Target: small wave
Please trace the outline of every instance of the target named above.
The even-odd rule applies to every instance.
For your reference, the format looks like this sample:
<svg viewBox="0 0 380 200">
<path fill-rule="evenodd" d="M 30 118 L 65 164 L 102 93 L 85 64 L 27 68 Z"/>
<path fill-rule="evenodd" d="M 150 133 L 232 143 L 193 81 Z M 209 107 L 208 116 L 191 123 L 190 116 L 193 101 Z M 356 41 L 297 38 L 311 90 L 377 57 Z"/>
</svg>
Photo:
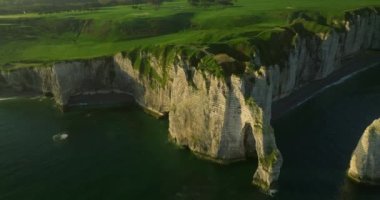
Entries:
<svg viewBox="0 0 380 200">
<path fill-rule="evenodd" d="M 67 140 L 69 136 L 67 132 L 63 132 L 58 134 L 57 134 L 52 137 L 52 139 L 56 142 L 63 141 Z"/>
<path fill-rule="evenodd" d="M 300 106 L 308 101 L 313 98 L 324 92 L 326 90 L 330 88 L 331 87 L 339 85 L 345 82 L 353 77 L 354 77 L 359 74 L 368 70 L 379 65 L 379 63 L 374 63 L 376 64 L 369 65 L 369 66 L 355 72 L 345 76 L 341 78 L 335 82 L 331 83 L 332 84 L 327 85 L 314 93 L 304 100 L 300 102 L 292 108 L 295 108 Z"/>
<path fill-rule="evenodd" d="M 0 98 L 0 101 L 4 101 L 17 99 L 17 97 L 9 97 L 5 98 Z"/>
<path fill-rule="evenodd" d="M 26 95 L 24 96 L 15 96 L 11 97 L 13 96 L 9 97 L 0 97 L 0 101 L 16 100 L 17 99 L 26 99 L 37 100 L 35 99 L 40 100 L 46 98 L 42 96 L 30 96 Z"/>
</svg>

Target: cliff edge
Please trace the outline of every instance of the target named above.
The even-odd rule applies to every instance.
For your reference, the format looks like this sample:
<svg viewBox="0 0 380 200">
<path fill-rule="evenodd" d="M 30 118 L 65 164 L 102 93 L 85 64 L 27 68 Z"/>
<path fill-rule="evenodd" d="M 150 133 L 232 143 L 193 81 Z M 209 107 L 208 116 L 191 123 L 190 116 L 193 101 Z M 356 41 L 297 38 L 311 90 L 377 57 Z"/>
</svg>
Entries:
<svg viewBox="0 0 380 200">
<path fill-rule="evenodd" d="M 84 60 L 62 61 L 44 65 L 5 70 L 0 72 L 0 86 L 7 89 L 22 92 L 33 91 L 39 94 L 52 94 L 56 102 L 63 107 L 70 106 L 70 102 L 74 97 L 116 93 L 129 95 L 146 110 L 159 117 L 168 115 L 170 139 L 176 144 L 187 147 L 192 151 L 205 158 L 226 163 L 257 156 L 258 166 L 253 178 L 253 183 L 268 192 L 275 184 L 278 179 L 283 160 L 280 152 L 276 145 L 274 133 L 271 124 L 272 103 L 290 95 L 314 81 L 324 79 L 334 72 L 343 68 L 342 61 L 358 53 L 371 49 L 380 49 L 380 16 L 377 10 L 365 9 L 357 12 L 350 12 L 346 16 L 343 29 L 331 28 L 315 33 L 308 30 L 298 19 L 290 26 L 268 33 L 263 41 L 257 38 L 230 44 L 217 44 L 182 46 L 169 45 L 162 47 L 136 49 L 135 51 L 117 53 L 116 55 Z"/>
</svg>

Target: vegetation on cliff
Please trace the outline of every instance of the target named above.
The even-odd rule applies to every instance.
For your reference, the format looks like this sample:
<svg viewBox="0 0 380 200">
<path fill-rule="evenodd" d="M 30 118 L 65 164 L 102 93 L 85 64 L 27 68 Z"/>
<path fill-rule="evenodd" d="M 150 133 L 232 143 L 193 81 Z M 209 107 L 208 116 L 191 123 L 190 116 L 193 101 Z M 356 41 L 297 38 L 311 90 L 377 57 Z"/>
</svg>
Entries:
<svg viewBox="0 0 380 200">
<path fill-rule="evenodd" d="M 218 76 L 234 73 L 240 73 L 250 61 L 251 57 L 260 52 L 262 56 L 263 62 L 269 64 L 283 60 L 298 34 L 313 34 L 321 32 L 327 32 L 333 29 L 339 30 L 343 28 L 342 19 L 350 18 L 350 13 L 359 8 L 367 7 L 354 12 L 379 12 L 380 3 L 376 0 L 315 1 L 297 0 L 293 1 L 265 0 L 240 0 L 231 6 L 194 7 L 189 4 L 187 0 L 175 0 L 162 3 L 160 10 L 148 4 L 141 4 L 138 9 L 130 5 L 111 6 L 99 8 L 95 10 L 71 10 L 46 14 L 30 13 L 0 15 L 0 66 L 4 68 L 20 63 L 52 62 L 59 60 L 82 59 L 110 55 L 123 51 L 133 54 L 142 49 L 153 50 L 159 54 L 162 62 L 167 63 L 174 58 L 173 51 L 169 48 L 180 49 L 182 54 L 187 54 L 202 69 L 209 71 Z M 240 69 L 229 69 L 228 65 L 222 69 L 214 64 L 218 62 L 213 58 L 218 54 L 226 54 L 239 62 Z M 134 60 L 138 68 L 149 65 L 142 57 Z M 143 68 L 144 73 L 154 74 L 147 66 Z"/>
</svg>

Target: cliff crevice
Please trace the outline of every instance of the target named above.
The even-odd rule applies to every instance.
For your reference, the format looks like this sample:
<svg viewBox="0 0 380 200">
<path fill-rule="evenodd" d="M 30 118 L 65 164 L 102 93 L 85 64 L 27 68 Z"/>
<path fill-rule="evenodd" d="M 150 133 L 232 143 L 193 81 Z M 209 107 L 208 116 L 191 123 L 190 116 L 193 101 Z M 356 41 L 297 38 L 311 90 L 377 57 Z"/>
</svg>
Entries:
<svg viewBox="0 0 380 200">
<path fill-rule="evenodd" d="M 344 30 L 331 29 L 313 34 L 304 27 L 297 31 L 296 26 L 271 36 L 274 41 L 285 38 L 288 43 L 278 46 L 266 43 L 250 47 L 247 55 L 237 50 L 216 51 L 211 45 L 208 50 L 192 47 L 180 47 L 168 46 L 158 53 L 144 49 L 127 53 L 122 52 L 113 56 L 74 61 L 57 62 L 45 67 L 24 68 L 0 73 L 0 85 L 4 88 L 10 88 L 16 91 L 33 91 L 40 94 L 53 94 L 55 101 L 62 106 L 69 106 L 70 98 L 80 95 L 109 94 L 113 93 L 130 95 L 142 107 L 154 115 L 160 117 L 168 115 L 169 121 L 169 136 L 176 144 L 187 147 L 195 153 L 219 162 L 230 162 L 246 159 L 248 152 L 255 152 L 258 159 L 258 167 L 253 178 L 253 183 L 266 191 L 270 190 L 278 179 L 282 162 L 282 156 L 276 145 L 274 132 L 270 124 L 273 102 L 283 99 L 316 80 L 324 79 L 336 71 L 345 67 L 341 64 L 347 57 L 369 49 L 380 49 L 380 15 L 375 11 L 369 11 L 359 14 L 355 13 L 347 16 Z M 277 54 L 279 58 L 272 57 Z"/>
</svg>

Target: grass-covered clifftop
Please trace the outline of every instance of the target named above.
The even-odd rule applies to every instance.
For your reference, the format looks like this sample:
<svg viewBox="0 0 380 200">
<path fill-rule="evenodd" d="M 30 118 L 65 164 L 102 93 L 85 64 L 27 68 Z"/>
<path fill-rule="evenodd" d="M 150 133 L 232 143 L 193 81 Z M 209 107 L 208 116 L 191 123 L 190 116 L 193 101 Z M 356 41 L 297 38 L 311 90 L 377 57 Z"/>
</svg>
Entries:
<svg viewBox="0 0 380 200">
<path fill-rule="evenodd" d="M 293 40 L 292 29 L 300 26 L 308 32 L 321 32 L 328 31 L 333 28 L 338 29 L 342 26 L 341 22 L 346 16 L 348 12 L 366 7 L 378 13 L 380 4 L 379 0 L 321 0 L 317 1 L 305 0 L 238 0 L 234 6 L 214 6 L 206 8 L 193 7 L 188 4 L 186 0 L 175 0 L 164 3 L 159 9 L 150 5 L 141 5 L 134 7 L 127 5 L 121 6 L 103 7 L 97 10 L 85 11 L 73 10 L 47 14 L 30 13 L 22 14 L 0 15 L 0 65 L 5 66 L 10 63 L 41 62 L 48 62 L 62 60 L 82 59 L 114 54 L 121 51 L 131 52 L 137 49 L 148 49 L 170 45 L 191 46 L 199 49 L 210 46 L 209 50 L 218 53 L 230 51 L 243 58 L 249 53 L 251 44 L 255 44 L 258 48 L 267 46 L 277 38 L 285 37 L 282 42 L 287 45 Z M 271 55 L 270 51 L 267 56 L 276 56 L 281 60 L 281 55 Z M 224 45 L 228 45 L 224 50 L 219 49 Z"/>
</svg>

